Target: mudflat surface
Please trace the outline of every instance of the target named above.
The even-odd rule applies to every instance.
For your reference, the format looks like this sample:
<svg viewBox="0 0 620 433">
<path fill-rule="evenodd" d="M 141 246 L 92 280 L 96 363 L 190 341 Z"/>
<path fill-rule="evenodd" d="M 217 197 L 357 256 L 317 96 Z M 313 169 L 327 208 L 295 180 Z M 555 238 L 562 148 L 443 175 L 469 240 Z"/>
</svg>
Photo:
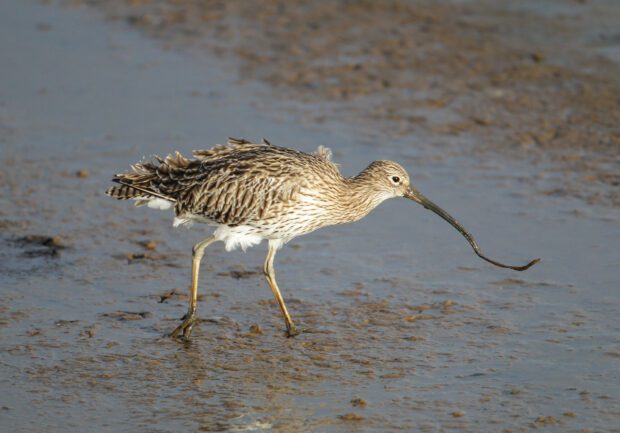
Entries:
<svg viewBox="0 0 620 433">
<path fill-rule="evenodd" d="M 322 128 L 334 121 L 354 125 L 356 134 L 379 145 L 412 136 L 441 154 L 451 152 L 479 153 L 491 150 L 533 160 L 553 160 L 562 171 L 566 182 L 552 193 L 580 197 L 591 202 L 619 205 L 620 102 L 617 95 L 620 87 L 620 8 L 615 0 L 528 0 L 515 3 L 486 0 L 450 2 L 395 0 L 387 2 L 292 2 L 272 0 L 259 3 L 197 0 L 182 2 L 171 0 L 77 0 L 69 3 L 94 5 L 110 19 L 121 20 L 164 42 L 167 47 L 201 53 L 208 52 L 238 59 L 241 78 L 266 82 L 271 90 L 260 103 L 298 112 L 305 123 Z M 577 178 L 569 179 L 574 171 L 581 173 Z M 464 147 L 462 140 L 467 140 L 473 145 Z"/>
<path fill-rule="evenodd" d="M 612 2 L 522 2 L 516 10 L 497 10 L 484 2 L 463 2 L 456 5 L 379 8 L 366 4 L 337 6 L 338 21 L 327 2 L 305 7 L 266 2 L 261 9 L 248 9 L 245 3 L 153 2 L 71 2 L 68 8 L 13 0 L 0 3 L 0 229 L 0 430 L 16 432 L 185 432 L 208 431 L 289 432 L 488 431 L 615 432 L 620 424 L 618 376 L 620 357 L 620 218 L 617 196 L 617 58 L 618 7 Z M 357 224 L 329 228 L 295 240 L 278 252 L 276 268 L 285 299 L 303 333 L 295 339 L 285 339 L 280 314 L 259 271 L 265 253 L 264 244 L 244 253 L 226 253 L 220 244 L 208 249 L 202 266 L 198 324 L 191 345 L 164 338 L 185 312 L 192 243 L 206 236 L 208 228 L 172 229 L 170 214 L 114 201 L 102 195 L 112 175 L 144 156 L 209 147 L 231 135 L 259 139 L 310 151 L 323 144 L 331 147 L 344 172 L 351 176 L 375 159 L 394 159 L 409 168 L 415 186 L 458 218 L 476 237 L 486 254 L 514 264 L 542 256 L 542 263 L 523 274 L 495 268 L 477 259 L 459 234 L 433 214 L 404 200 L 390 200 Z M 500 76 L 510 70 L 532 73 L 521 81 Z M 286 51 L 298 44 L 307 64 Z M 557 132 L 546 136 L 540 125 L 545 119 Z M 295 73 L 319 74 L 308 85 Z M 442 27 L 453 21 L 460 37 Z M 480 53 L 473 62 L 463 44 Z M 520 134 L 539 134 L 520 143 Z M 379 53 L 360 58 L 363 49 Z M 500 77 L 488 78 L 492 65 Z M 402 55 L 401 43 L 413 56 Z"/>
</svg>

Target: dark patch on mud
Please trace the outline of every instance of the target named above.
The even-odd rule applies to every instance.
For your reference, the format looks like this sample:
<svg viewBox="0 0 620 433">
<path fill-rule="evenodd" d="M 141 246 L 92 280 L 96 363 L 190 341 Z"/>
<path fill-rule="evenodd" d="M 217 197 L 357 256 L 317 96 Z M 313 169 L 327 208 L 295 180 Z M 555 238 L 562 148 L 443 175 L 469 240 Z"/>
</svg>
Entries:
<svg viewBox="0 0 620 433">
<path fill-rule="evenodd" d="M 146 311 L 140 311 L 136 312 L 128 311 L 116 311 L 118 312 L 106 313 L 102 314 L 102 317 L 109 318 L 121 321 L 129 321 L 140 320 L 151 317 L 153 313 Z"/>
<path fill-rule="evenodd" d="M 217 273 L 218 276 L 225 276 L 233 278 L 238 280 L 241 279 L 247 279 L 256 277 L 264 275 L 262 270 L 250 270 L 246 269 L 243 265 L 237 265 L 233 267 L 228 271 L 222 272 Z"/>
<path fill-rule="evenodd" d="M 140 252 L 121 254 L 114 254 L 113 257 L 118 260 L 124 261 L 129 265 L 143 263 L 159 266 L 164 266 L 174 268 L 178 268 L 182 266 L 174 255 L 154 252 L 148 248 L 149 252 Z"/>
<path fill-rule="evenodd" d="M 67 248 L 65 241 L 59 236 L 28 235 L 21 237 L 13 238 L 11 242 L 24 250 L 20 255 L 25 258 L 50 257 L 59 257 L 61 251 Z"/>
</svg>

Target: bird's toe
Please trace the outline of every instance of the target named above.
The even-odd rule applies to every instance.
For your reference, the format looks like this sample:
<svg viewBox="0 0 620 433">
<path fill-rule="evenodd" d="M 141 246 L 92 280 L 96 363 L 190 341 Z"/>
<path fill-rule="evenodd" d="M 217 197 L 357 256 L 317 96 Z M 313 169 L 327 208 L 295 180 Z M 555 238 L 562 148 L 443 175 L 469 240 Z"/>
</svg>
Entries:
<svg viewBox="0 0 620 433">
<path fill-rule="evenodd" d="M 171 338 L 180 339 L 185 341 L 189 341 L 193 327 L 197 320 L 195 315 L 189 315 L 188 318 L 186 314 L 186 317 L 180 325 L 173 331 L 169 335 Z"/>
<path fill-rule="evenodd" d="M 286 333 L 287 337 L 291 338 L 297 336 L 301 333 L 295 326 L 292 326 L 288 328 Z"/>
</svg>

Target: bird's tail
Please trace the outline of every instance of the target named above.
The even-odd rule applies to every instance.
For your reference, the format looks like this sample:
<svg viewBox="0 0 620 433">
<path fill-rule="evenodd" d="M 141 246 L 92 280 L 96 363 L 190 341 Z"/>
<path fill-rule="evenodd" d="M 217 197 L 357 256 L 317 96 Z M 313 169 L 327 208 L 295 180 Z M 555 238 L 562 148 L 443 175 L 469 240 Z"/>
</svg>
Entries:
<svg viewBox="0 0 620 433">
<path fill-rule="evenodd" d="M 112 180 L 121 185 L 111 187 L 105 191 L 106 194 L 119 200 L 127 200 L 132 199 L 137 200 L 136 205 L 146 204 L 153 200 L 160 199 L 172 203 L 176 202 L 175 198 L 161 191 L 160 187 L 161 183 L 161 177 L 158 172 L 158 168 L 164 160 L 156 155 L 155 159 L 160 163 L 157 165 L 152 162 L 143 162 L 135 164 L 131 166 L 132 171 L 115 175 Z"/>
</svg>

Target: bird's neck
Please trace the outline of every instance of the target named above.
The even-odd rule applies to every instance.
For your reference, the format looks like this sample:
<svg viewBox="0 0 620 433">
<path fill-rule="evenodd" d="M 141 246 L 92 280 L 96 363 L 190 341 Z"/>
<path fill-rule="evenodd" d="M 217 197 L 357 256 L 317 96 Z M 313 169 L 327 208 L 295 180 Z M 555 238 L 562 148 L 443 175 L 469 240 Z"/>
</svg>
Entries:
<svg viewBox="0 0 620 433">
<path fill-rule="evenodd" d="M 344 179 L 344 184 L 340 194 L 339 201 L 341 208 L 341 212 L 338 212 L 342 219 L 339 223 L 346 223 L 356 221 L 364 217 L 382 202 L 390 197 L 383 191 L 375 185 L 372 178 L 363 170 L 361 173 L 356 176 L 350 178 Z"/>
</svg>

